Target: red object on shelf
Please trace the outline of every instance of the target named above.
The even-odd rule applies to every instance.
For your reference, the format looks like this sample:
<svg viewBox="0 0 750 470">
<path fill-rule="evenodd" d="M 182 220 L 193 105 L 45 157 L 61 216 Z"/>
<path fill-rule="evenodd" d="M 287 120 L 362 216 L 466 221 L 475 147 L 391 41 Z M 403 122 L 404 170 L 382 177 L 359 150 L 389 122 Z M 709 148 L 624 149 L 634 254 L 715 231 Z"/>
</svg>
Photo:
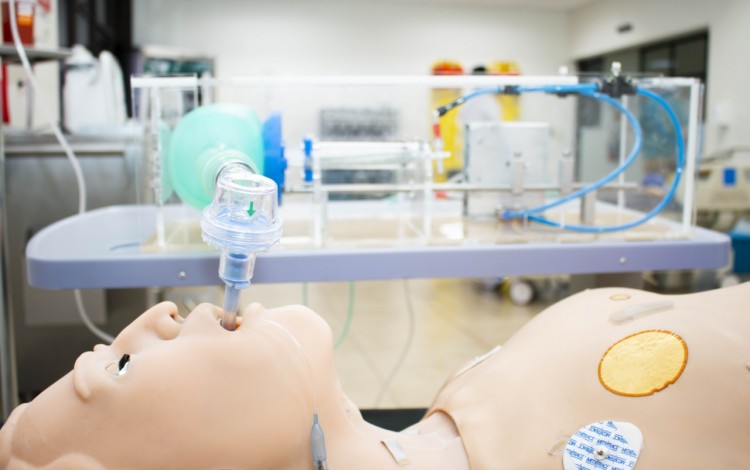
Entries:
<svg viewBox="0 0 750 470">
<path fill-rule="evenodd" d="M 21 42 L 25 45 L 34 46 L 34 16 L 35 2 L 31 1 L 15 1 L 16 21 Z M 11 29 L 9 1 L 2 1 L 2 17 L 3 43 L 12 44 L 14 43 Z"/>
<path fill-rule="evenodd" d="M 434 63 L 432 67 L 432 75 L 462 75 L 464 71 L 462 66 L 458 62 L 445 60 Z"/>
</svg>

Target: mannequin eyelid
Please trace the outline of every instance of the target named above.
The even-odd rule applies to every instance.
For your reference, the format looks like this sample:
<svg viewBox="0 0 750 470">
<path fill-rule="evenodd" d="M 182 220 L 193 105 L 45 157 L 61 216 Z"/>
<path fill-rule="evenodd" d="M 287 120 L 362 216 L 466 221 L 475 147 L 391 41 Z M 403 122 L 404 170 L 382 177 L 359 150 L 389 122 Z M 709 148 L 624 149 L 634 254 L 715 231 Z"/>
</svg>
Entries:
<svg viewBox="0 0 750 470">
<path fill-rule="evenodd" d="M 126 374 L 130 368 L 130 364 L 131 358 L 130 354 L 123 354 L 120 359 L 114 362 L 108 364 L 105 368 L 106 371 L 111 374 L 117 376 L 121 376 Z"/>
</svg>

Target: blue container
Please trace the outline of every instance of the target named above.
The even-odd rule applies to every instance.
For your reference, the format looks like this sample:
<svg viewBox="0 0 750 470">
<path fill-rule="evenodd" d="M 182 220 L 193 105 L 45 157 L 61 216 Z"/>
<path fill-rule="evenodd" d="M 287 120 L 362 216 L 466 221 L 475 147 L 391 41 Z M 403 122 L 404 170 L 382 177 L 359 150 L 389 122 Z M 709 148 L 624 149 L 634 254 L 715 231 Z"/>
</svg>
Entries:
<svg viewBox="0 0 750 470">
<path fill-rule="evenodd" d="M 730 234 L 734 256 L 734 272 L 739 274 L 746 273 L 750 273 L 750 232 L 735 228 Z"/>
</svg>

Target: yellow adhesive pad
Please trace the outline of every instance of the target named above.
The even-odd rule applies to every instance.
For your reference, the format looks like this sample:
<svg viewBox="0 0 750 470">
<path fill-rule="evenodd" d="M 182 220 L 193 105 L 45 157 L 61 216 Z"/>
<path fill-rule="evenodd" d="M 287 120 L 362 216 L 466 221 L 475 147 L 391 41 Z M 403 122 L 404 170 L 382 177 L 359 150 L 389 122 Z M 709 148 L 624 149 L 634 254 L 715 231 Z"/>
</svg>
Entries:
<svg viewBox="0 0 750 470">
<path fill-rule="evenodd" d="M 661 330 L 647 330 L 623 338 L 608 349 L 600 361 L 598 371 L 600 381 L 607 390 L 619 395 L 634 397 L 647 396 L 662 390 L 677 380 L 686 366 L 688 355 L 687 345 L 680 336 L 672 332 Z"/>
</svg>

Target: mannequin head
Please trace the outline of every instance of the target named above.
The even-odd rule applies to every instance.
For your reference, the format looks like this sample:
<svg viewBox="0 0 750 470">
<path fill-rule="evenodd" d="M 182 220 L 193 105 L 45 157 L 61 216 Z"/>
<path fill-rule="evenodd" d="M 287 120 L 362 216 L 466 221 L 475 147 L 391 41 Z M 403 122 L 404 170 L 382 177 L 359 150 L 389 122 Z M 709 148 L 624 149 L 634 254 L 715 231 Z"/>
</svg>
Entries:
<svg viewBox="0 0 750 470">
<path fill-rule="evenodd" d="M 332 367 L 331 332 L 321 318 L 302 306 L 267 311 L 255 303 L 246 309 L 243 322 L 235 332 L 228 332 L 219 325 L 220 309 L 207 304 L 200 305 L 184 320 L 178 316 L 174 303 L 162 303 L 147 311 L 120 333 L 111 346 L 98 346 L 78 358 L 72 371 L 30 403 L 15 410 L 2 434 L 0 461 L 12 454 L 10 468 L 44 468 L 57 459 L 61 468 L 120 468 L 125 461 L 133 468 L 246 468 L 249 456 L 257 468 L 287 468 L 309 460 L 309 440 L 314 397 L 312 379 L 327 384 L 326 396 L 338 393 Z M 301 349 L 315 371 L 312 375 Z M 184 452 L 188 449 L 207 449 L 211 451 Z"/>
</svg>

